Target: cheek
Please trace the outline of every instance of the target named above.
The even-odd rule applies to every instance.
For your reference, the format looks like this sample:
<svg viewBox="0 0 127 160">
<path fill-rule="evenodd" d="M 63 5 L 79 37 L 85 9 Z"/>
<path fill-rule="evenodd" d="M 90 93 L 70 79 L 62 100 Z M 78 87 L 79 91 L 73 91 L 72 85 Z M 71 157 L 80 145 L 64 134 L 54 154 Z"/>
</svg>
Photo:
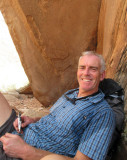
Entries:
<svg viewBox="0 0 127 160">
<path fill-rule="evenodd" d="M 81 75 L 81 72 L 79 70 L 77 73 L 77 77 L 78 79 Z"/>
<path fill-rule="evenodd" d="M 93 78 L 95 82 L 99 82 L 101 78 L 99 74 L 93 74 Z"/>
</svg>

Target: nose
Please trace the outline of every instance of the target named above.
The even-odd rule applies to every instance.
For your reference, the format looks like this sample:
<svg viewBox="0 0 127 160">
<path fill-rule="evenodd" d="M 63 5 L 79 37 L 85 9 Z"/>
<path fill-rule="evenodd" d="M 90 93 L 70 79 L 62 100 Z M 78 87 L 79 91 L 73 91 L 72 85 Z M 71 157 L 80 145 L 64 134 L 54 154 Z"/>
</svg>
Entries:
<svg viewBox="0 0 127 160">
<path fill-rule="evenodd" d="M 86 67 L 83 72 L 84 75 L 89 75 L 89 68 Z"/>
</svg>

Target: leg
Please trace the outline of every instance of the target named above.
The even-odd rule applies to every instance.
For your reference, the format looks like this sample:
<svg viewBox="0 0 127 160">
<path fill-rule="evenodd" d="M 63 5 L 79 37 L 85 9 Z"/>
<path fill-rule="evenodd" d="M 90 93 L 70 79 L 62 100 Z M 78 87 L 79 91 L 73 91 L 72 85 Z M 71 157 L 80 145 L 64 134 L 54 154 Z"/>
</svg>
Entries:
<svg viewBox="0 0 127 160">
<path fill-rule="evenodd" d="M 4 135 L 6 132 L 10 132 L 14 130 L 13 123 L 14 119 L 16 118 L 16 114 L 14 110 L 12 112 L 11 106 L 10 108 L 9 104 L 2 94 L 1 92 L 0 95 L 0 137 Z M 0 140 L 0 160 L 19 160 L 21 159 L 12 158 L 8 157 L 4 152 L 2 143 Z"/>
<path fill-rule="evenodd" d="M 9 105 L 9 104 L 2 94 L 1 92 L 0 95 L 0 127 L 5 123 L 10 116 L 12 112 L 12 110 L 10 106 Z"/>
</svg>

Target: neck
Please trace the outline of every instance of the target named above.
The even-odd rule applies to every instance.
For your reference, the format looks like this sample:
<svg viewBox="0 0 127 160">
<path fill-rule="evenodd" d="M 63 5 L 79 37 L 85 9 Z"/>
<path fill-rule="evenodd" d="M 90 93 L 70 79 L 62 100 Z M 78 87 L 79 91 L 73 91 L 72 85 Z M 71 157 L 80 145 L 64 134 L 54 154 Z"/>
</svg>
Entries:
<svg viewBox="0 0 127 160">
<path fill-rule="evenodd" d="M 98 90 L 88 92 L 84 92 L 83 90 L 83 92 L 79 90 L 78 97 L 86 97 L 98 92 Z"/>
</svg>

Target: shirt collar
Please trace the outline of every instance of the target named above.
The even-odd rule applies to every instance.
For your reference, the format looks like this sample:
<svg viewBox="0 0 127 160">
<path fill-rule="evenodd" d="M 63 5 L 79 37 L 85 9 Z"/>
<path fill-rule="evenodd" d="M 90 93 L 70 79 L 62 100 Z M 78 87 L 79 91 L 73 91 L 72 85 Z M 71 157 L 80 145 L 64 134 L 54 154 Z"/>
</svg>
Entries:
<svg viewBox="0 0 127 160">
<path fill-rule="evenodd" d="M 98 92 L 94 93 L 91 95 L 84 97 L 77 97 L 79 90 L 79 88 L 74 89 L 70 90 L 63 95 L 65 96 L 67 100 L 69 100 L 74 104 L 76 100 L 81 100 L 85 101 L 89 99 L 91 102 L 96 103 L 100 101 L 104 98 L 104 95 L 100 89 L 99 88 Z"/>
</svg>

